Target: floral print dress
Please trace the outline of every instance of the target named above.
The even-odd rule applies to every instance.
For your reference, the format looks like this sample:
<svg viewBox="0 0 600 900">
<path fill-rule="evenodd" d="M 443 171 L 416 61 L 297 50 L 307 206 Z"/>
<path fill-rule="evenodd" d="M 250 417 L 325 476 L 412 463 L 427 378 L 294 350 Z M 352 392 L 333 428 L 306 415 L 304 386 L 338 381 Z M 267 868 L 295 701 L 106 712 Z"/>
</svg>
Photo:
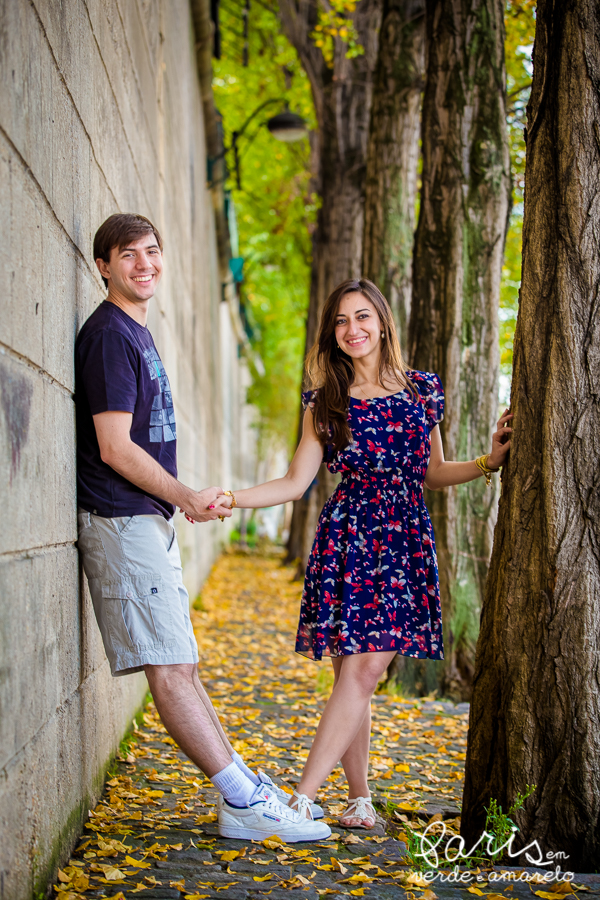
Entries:
<svg viewBox="0 0 600 900">
<path fill-rule="evenodd" d="M 348 420 L 354 441 L 341 452 L 325 451 L 324 459 L 330 471 L 343 477 L 322 510 L 306 573 L 295 651 L 314 659 L 377 651 L 393 651 L 414 658 L 443 659 L 441 611 L 437 563 L 432 525 L 423 499 L 423 483 L 430 456 L 430 430 L 443 419 L 444 399 L 440 378 L 434 374 L 410 370 L 406 372 L 419 394 L 418 401 L 405 389 L 389 396 L 363 400 L 349 398 Z M 315 390 L 302 394 L 304 408 L 314 407 Z"/>
</svg>

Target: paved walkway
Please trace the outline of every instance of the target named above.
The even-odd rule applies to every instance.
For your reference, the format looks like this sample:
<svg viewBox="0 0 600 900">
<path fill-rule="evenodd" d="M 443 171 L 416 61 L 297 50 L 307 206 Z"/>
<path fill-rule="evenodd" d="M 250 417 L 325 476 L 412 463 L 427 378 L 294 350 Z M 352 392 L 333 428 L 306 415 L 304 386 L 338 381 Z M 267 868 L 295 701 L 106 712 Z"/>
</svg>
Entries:
<svg viewBox="0 0 600 900">
<path fill-rule="evenodd" d="M 374 698 L 371 787 L 387 822 L 371 832 L 338 828 L 335 822 L 346 796 L 342 769 L 334 771 L 318 799 L 325 806 L 333 837 L 318 844 L 283 845 L 274 841 L 255 843 L 219 839 L 215 822 L 216 794 L 212 786 L 176 748 L 150 703 L 127 751 L 107 778 L 104 797 L 91 815 L 80 844 L 55 886 L 64 900 L 129 897 L 140 893 L 145 900 L 198 900 L 216 897 L 240 900 L 288 898 L 290 890 L 307 899 L 330 894 L 414 900 L 450 900 L 473 893 L 496 900 L 505 897 L 528 897 L 541 889 L 541 897 L 559 897 L 548 885 L 509 881 L 508 871 L 496 882 L 499 871 L 475 871 L 460 888 L 438 877 L 429 887 L 420 882 L 405 863 L 404 823 L 411 821 L 419 830 L 435 816 L 457 833 L 465 754 L 468 705 L 404 699 L 380 694 Z M 193 618 L 201 655 L 200 674 L 236 747 L 252 767 L 263 769 L 282 784 L 295 785 L 331 684 L 329 663 L 316 664 L 293 653 L 300 587 L 276 558 L 224 554 L 210 576 Z M 578 876 L 576 882 L 593 897 L 600 887 L 600 876 Z"/>
</svg>

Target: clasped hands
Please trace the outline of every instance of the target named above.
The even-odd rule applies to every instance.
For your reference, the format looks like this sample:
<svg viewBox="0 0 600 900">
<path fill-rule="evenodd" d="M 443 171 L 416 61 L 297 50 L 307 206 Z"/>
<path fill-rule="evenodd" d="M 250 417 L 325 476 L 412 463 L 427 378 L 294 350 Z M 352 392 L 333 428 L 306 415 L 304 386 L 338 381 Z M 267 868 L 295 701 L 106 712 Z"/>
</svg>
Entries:
<svg viewBox="0 0 600 900">
<path fill-rule="evenodd" d="M 232 516 L 231 507 L 231 497 L 224 494 L 223 488 L 215 486 L 196 492 L 194 492 L 190 502 L 186 504 L 186 508 L 180 508 L 180 510 L 185 516 L 187 520 L 193 524 L 196 522 L 205 522 L 214 520 L 221 516 L 228 517 Z"/>
</svg>

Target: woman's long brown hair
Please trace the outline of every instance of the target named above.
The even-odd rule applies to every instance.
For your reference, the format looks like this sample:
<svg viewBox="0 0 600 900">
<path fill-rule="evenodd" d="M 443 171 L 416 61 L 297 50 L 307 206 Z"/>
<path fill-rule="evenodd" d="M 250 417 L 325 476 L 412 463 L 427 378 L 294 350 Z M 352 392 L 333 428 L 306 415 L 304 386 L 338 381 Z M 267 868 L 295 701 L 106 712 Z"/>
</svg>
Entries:
<svg viewBox="0 0 600 900">
<path fill-rule="evenodd" d="M 314 422 L 317 435 L 322 445 L 329 445 L 336 452 L 344 449 L 352 442 L 352 435 L 348 423 L 349 390 L 355 379 L 355 371 L 351 358 L 338 347 L 335 335 L 336 320 L 341 299 L 346 293 L 359 292 L 372 303 L 380 319 L 384 336 L 382 340 L 378 376 L 379 384 L 385 389 L 383 378 L 396 380 L 400 388 L 406 387 L 417 400 L 418 396 L 416 389 L 406 374 L 406 368 L 402 356 L 391 309 L 386 299 L 376 285 L 366 278 L 343 281 L 332 292 L 327 299 L 321 317 L 317 338 L 306 359 L 306 380 L 309 388 L 318 388 L 314 408 Z"/>
</svg>

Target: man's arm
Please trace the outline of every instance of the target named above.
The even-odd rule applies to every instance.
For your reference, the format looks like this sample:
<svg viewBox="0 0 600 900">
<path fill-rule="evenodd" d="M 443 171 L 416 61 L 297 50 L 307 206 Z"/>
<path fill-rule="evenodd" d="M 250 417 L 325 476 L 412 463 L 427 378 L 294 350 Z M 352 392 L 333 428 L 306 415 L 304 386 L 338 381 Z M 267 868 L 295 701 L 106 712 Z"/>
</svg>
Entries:
<svg viewBox="0 0 600 900">
<path fill-rule="evenodd" d="M 144 450 L 132 441 L 130 435 L 132 420 L 132 413 L 118 411 L 109 411 L 93 415 L 94 423 L 102 460 L 126 479 L 144 491 L 179 507 L 196 521 L 203 522 L 216 519 L 219 515 L 231 516 L 231 511 L 228 506 L 217 505 L 213 510 L 208 508 L 222 492 L 222 487 L 211 487 L 198 492 L 184 485 L 172 476 Z"/>
</svg>

